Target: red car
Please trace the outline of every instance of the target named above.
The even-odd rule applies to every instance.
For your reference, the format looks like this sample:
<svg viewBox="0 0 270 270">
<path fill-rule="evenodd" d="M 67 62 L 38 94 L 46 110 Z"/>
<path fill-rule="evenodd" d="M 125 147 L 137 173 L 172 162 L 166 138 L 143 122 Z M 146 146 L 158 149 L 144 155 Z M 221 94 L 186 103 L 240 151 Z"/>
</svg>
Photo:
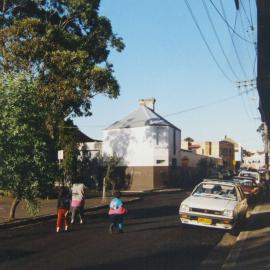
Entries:
<svg viewBox="0 0 270 270">
<path fill-rule="evenodd" d="M 259 194 L 262 192 L 262 186 L 259 184 L 257 184 L 255 179 L 251 177 L 249 177 L 235 176 L 233 179 L 235 183 L 239 184 L 241 187 L 248 200 L 248 201 L 252 201 L 254 202 Z"/>
</svg>

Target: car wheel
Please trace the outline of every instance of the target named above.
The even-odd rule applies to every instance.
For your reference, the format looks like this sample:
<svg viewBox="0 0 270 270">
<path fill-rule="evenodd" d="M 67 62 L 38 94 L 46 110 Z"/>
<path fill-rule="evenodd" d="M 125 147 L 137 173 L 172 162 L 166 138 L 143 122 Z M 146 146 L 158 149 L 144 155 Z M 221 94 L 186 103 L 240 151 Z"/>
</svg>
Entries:
<svg viewBox="0 0 270 270">
<path fill-rule="evenodd" d="M 240 232 L 239 224 L 237 224 L 239 223 L 235 224 L 233 228 L 231 229 L 230 234 L 234 236 L 238 236 Z"/>
</svg>

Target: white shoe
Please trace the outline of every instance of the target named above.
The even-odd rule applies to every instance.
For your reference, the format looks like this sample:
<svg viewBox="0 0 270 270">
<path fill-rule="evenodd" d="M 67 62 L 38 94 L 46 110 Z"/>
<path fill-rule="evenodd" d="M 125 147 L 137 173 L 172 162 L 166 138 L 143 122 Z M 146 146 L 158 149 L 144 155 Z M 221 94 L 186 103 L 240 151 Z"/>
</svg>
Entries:
<svg viewBox="0 0 270 270">
<path fill-rule="evenodd" d="M 60 230 L 60 227 L 57 227 L 56 230 L 57 234 Z"/>
<path fill-rule="evenodd" d="M 81 224 L 83 224 L 83 220 L 81 218 L 80 223 Z"/>
<path fill-rule="evenodd" d="M 65 226 L 65 231 L 68 231 L 68 226 Z"/>
</svg>

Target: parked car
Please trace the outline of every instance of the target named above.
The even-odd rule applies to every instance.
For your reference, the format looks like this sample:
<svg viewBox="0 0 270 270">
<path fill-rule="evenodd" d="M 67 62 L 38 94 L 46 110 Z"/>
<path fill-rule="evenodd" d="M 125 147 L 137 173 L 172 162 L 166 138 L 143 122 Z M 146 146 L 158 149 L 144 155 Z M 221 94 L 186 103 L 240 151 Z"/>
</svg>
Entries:
<svg viewBox="0 0 270 270">
<path fill-rule="evenodd" d="M 210 180 L 207 179 L 196 186 L 189 197 L 184 200 L 180 205 L 179 212 L 181 223 L 185 225 L 194 225 L 207 227 L 211 227 L 229 230 L 236 228 L 239 223 L 245 219 L 248 207 L 247 200 L 240 186 L 232 181 Z"/>
<path fill-rule="evenodd" d="M 240 185 L 244 193 L 248 200 L 248 202 L 255 203 L 259 195 L 262 194 L 263 190 L 263 186 L 261 184 L 257 184 L 254 178 L 251 177 L 235 176 L 233 179 L 235 183 Z"/>
<path fill-rule="evenodd" d="M 238 176 L 243 177 L 253 177 L 258 185 L 259 184 L 261 183 L 261 177 L 260 173 L 259 173 L 255 171 L 242 170 L 242 172 L 241 170 Z"/>
</svg>

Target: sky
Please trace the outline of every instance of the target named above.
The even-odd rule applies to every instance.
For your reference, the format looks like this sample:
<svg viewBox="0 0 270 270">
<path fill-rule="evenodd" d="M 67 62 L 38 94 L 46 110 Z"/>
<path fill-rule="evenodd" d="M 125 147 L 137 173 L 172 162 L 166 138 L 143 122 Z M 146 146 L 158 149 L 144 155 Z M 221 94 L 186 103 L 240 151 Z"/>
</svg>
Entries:
<svg viewBox="0 0 270 270">
<path fill-rule="evenodd" d="M 100 15 L 107 17 L 111 22 L 114 33 L 123 38 L 126 48 L 121 54 L 113 50 L 108 60 L 114 65 L 115 75 L 120 85 L 120 96 L 116 99 L 110 99 L 104 95 L 96 96 L 92 101 L 92 116 L 87 118 L 76 118 L 74 122 L 85 134 L 95 139 L 102 139 L 102 130 L 114 122 L 123 118 L 131 112 L 138 108 L 138 99 L 155 97 L 156 101 L 155 111 L 182 130 L 182 139 L 190 137 L 197 141 L 218 141 L 223 139 L 225 135 L 235 140 L 247 149 L 262 150 L 263 146 L 260 134 L 256 131 L 260 123 L 260 115 L 258 109 L 258 94 L 253 80 L 256 79 L 256 33 L 257 28 L 255 0 L 241 0 L 240 10 L 236 10 L 234 0 L 101 0 Z"/>
</svg>

